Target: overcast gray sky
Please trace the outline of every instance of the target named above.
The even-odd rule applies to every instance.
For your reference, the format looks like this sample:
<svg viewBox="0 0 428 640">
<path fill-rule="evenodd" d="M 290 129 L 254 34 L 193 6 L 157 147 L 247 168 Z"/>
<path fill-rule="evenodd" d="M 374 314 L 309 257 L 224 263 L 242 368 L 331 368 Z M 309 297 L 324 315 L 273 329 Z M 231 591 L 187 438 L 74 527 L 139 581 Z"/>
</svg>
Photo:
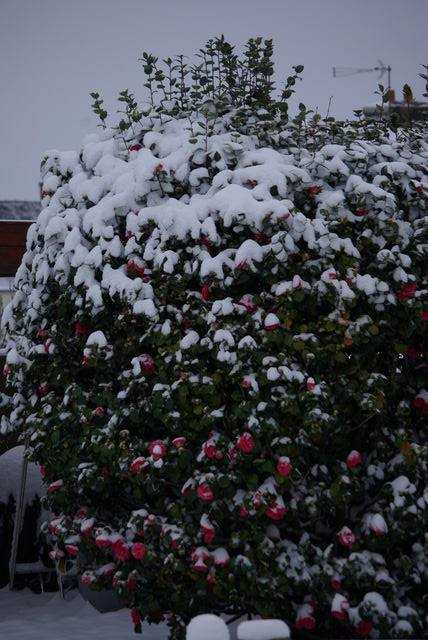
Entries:
<svg viewBox="0 0 428 640">
<path fill-rule="evenodd" d="M 163 58 L 181 53 L 191 56 L 210 38 L 224 34 L 229 42 L 241 46 L 251 37 L 274 38 L 277 87 L 286 78 L 292 65 L 302 64 L 306 67 L 297 94 L 298 100 L 326 114 L 329 98 L 333 96 L 331 113 L 337 117 L 352 116 L 352 110 L 375 100 L 373 93 L 377 87 L 377 72 L 333 79 L 332 66 L 372 68 L 379 59 L 392 66 L 392 86 L 400 96 L 403 83 L 408 82 L 419 100 L 424 89 L 423 81 L 418 76 L 422 63 L 427 64 L 428 0 L 0 0 L 0 199 L 38 199 L 39 164 L 45 150 L 54 148 L 64 150 L 78 148 L 83 136 L 95 130 L 97 122 L 90 109 L 90 91 L 99 91 L 111 112 L 118 108 L 115 98 L 125 87 L 142 97 L 144 77 L 138 59 L 145 50 Z"/>
</svg>

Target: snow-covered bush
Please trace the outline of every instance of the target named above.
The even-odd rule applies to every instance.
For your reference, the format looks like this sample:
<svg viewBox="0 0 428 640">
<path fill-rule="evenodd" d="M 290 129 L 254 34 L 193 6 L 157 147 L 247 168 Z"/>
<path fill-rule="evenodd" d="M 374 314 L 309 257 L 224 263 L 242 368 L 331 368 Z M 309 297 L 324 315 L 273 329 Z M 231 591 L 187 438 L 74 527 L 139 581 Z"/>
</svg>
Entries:
<svg viewBox="0 0 428 640">
<path fill-rule="evenodd" d="M 57 558 L 73 559 L 80 553 L 84 581 L 96 589 L 112 588 L 129 605 L 137 631 L 142 618 L 155 622 L 167 615 L 173 638 L 183 638 L 183 625 L 198 613 L 255 614 L 288 620 L 297 636 L 314 627 L 325 636 L 409 636 L 427 633 L 428 558 L 425 533 L 427 521 L 426 354 L 427 157 L 426 123 L 398 127 L 384 120 L 357 119 L 343 123 L 314 114 L 301 104 L 296 118 L 288 118 L 287 103 L 302 67 L 295 67 L 279 100 L 272 98 L 272 43 L 250 40 L 242 61 L 222 38 L 208 43 L 187 77 L 182 58 L 165 61 L 165 73 L 152 55 L 142 55 L 151 101 L 140 108 L 127 90 L 120 94 L 124 118 L 111 129 L 98 94 L 91 94 L 103 129 L 85 139 L 79 152 L 49 152 L 42 162 L 43 210 L 28 234 L 27 250 L 14 282 L 18 292 L 2 317 L 9 336 L 6 372 L 14 393 L 11 420 L 30 443 L 30 457 L 41 465 L 49 488 L 47 503 L 56 515 L 50 526 L 57 541 Z"/>
</svg>

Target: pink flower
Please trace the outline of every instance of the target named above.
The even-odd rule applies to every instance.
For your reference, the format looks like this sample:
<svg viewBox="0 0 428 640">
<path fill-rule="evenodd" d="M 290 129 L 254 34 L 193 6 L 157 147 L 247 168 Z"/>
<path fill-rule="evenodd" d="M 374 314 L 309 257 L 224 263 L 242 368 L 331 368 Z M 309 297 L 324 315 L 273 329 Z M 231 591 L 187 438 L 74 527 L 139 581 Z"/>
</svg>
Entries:
<svg viewBox="0 0 428 640">
<path fill-rule="evenodd" d="M 209 485 L 204 483 L 204 484 L 199 485 L 197 489 L 197 493 L 200 499 L 204 501 L 210 501 L 214 498 L 213 493 Z"/>
<path fill-rule="evenodd" d="M 42 198 L 43 198 L 47 196 L 49 196 L 49 192 L 45 190 L 43 190 L 42 193 Z"/>
<path fill-rule="evenodd" d="M 277 466 L 277 470 L 279 474 L 280 475 L 284 477 L 289 475 L 289 474 L 291 470 L 291 465 L 290 460 L 289 458 L 285 456 L 281 456 L 278 461 Z"/>
<path fill-rule="evenodd" d="M 166 447 L 163 441 L 161 440 L 154 440 L 150 445 L 149 449 L 150 453 L 154 460 L 156 460 L 160 459 L 164 457 L 166 451 Z"/>
<path fill-rule="evenodd" d="M 202 297 L 205 302 L 209 301 L 210 295 L 210 290 L 208 284 L 204 284 L 202 288 Z"/>
<path fill-rule="evenodd" d="M 256 186 L 258 185 L 258 181 L 255 179 L 253 179 L 249 182 L 251 182 L 252 186 Z"/>
<path fill-rule="evenodd" d="M 104 414 L 104 409 L 102 407 L 98 406 L 95 410 L 94 412 L 97 417 L 102 417 Z"/>
<path fill-rule="evenodd" d="M 142 149 L 142 145 L 138 143 L 136 143 L 130 147 L 130 151 L 138 151 Z"/>
<path fill-rule="evenodd" d="M 156 166 L 156 171 L 158 172 L 162 170 L 163 169 L 163 165 L 164 164 L 160 163 Z"/>
<path fill-rule="evenodd" d="M 316 186 L 312 186 L 308 188 L 308 191 L 310 195 L 315 195 L 321 192 L 322 191 L 322 187 Z"/>
<path fill-rule="evenodd" d="M 142 559 L 145 556 L 146 552 L 146 546 L 142 543 L 137 542 L 133 544 L 131 551 L 133 557 L 138 560 Z"/>
<path fill-rule="evenodd" d="M 348 455 L 346 462 L 348 467 L 351 468 L 357 466 L 361 461 L 361 456 L 360 452 L 356 450 L 352 450 Z"/>
<path fill-rule="evenodd" d="M 216 534 L 215 528 L 209 520 L 205 513 L 203 514 L 200 520 L 200 524 L 201 528 L 204 533 L 204 541 L 207 545 L 212 541 Z"/>
<path fill-rule="evenodd" d="M 340 545 L 341 544 L 346 547 L 351 547 L 355 542 L 355 536 L 351 530 L 347 527 L 346 526 L 341 529 L 342 530 L 338 533 Z"/>
<path fill-rule="evenodd" d="M 172 444 L 175 448 L 179 449 L 179 448 L 183 447 L 186 442 L 186 438 L 184 437 L 177 437 L 172 440 Z"/>
<path fill-rule="evenodd" d="M 106 548 L 110 547 L 112 543 L 110 538 L 109 538 L 107 534 L 103 533 L 100 533 L 96 538 L 95 542 L 97 547 L 102 548 Z"/>
<path fill-rule="evenodd" d="M 148 464 L 145 458 L 143 457 L 137 457 L 131 464 L 131 472 L 133 473 L 137 473 Z"/>
<path fill-rule="evenodd" d="M 254 449 L 255 443 L 253 438 L 251 434 L 249 433 L 244 433 L 239 439 L 237 446 L 239 448 L 245 453 L 249 453 Z"/>
<path fill-rule="evenodd" d="M 125 561 L 129 559 L 130 555 L 130 550 L 126 544 L 124 539 L 120 538 L 114 542 L 113 541 L 112 548 L 113 552 L 116 557 L 121 561 Z"/>
</svg>

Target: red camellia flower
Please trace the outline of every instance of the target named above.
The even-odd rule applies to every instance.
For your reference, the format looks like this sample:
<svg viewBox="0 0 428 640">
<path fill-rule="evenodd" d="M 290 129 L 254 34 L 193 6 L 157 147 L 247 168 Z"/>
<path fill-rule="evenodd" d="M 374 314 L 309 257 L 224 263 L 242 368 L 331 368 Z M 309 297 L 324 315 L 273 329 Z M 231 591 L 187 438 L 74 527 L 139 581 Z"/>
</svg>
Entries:
<svg viewBox="0 0 428 640">
<path fill-rule="evenodd" d="M 309 630 L 315 628 L 315 620 L 312 615 L 314 611 L 313 607 L 309 604 L 305 604 L 300 607 L 297 615 L 296 624 L 296 628 L 300 630 L 303 629 L 307 629 Z"/>
<path fill-rule="evenodd" d="M 355 467 L 356 465 L 360 464 L 361 460 L 361 456 L 360 452 L 356 450 L 352 450 L 348 455 L 346 463 L 349 468 Z"/>
<path fill-rule="evenodd" d="M 236 264 L 236 269 L 239 270 L 243 269 L 247 264 L 247 259 L 245 259 Z"/>
<path fill-rule="evenodd" d="M 204 284 L 202 288 L 202 297 L 204 301 L 208 301 L 210 297 L 210 290 L 208 284 Z"/>
<path fill-rule="evenodd" d="M 423 191 L 423 185 L 420 184 L 415 187 L 415 189 L 418 193 L 422 193 Z"/>
<path fill-rule="evenodd" d="M 341 544 L 346 547 L 351 547 L 355 542 L 355 536 L 353 533 L 349 528 L 345 526 L 341 530 L 338 535 L 340 544 Z"/>
<path fill-rule="evenodd" d="M 146 545 L 141 542 L 135 542 L 132 546 L 131 552 L 133 556 L 136 560 L 141 560 L 146 554 Z"/>
<path fill-rule="evenodd" d="M 275 314 L 271 313 L 269 313 L 266 317 L 264 322 L 264 326 L 265 330 L 270 331 L 275 330 L 280 324 L 280 322 L 278 318 Z"/>
<path fill-rule="evenodd" d="M 131 617 L 134 624 L 134 625 L 138 625 L 141 621 L 141 618 L 139 613 L 137 609 L 135 607 L 131 609 Z"/>
<path fill-rule="evenodd" d="M 135 144 L 130 147 L 131 152 L 132 151 L 138 151 L 142 149 L 142 145 L 138 143 Z"/>
<path fill-rule="evenodd" d="M 104 414 L 104 409 L 102 407 L 98 406 L 95 410 L 95 412 L 94 412 L 97 417 L 102 417 Z"/>
<path fill-rule="evenodd" d="M 84 335 L 88 335 L 90 332 L 90 328 L 87 327 L 82 324 L 81 322 L 77 321 L 75 324 L 75 332 Z"/>
<path fill-rule="evenodd" d="M 257 306 L 253 299 L 253 296 L 250 294 L 246 294 L 239 300 L 238 305 L 242 306 L 246 309 L 247 313 L 248 314 L 252 313 L 257 310 Z"/>
<path fill-rule="evenodd" d="M 417 284 L 415 283 L 413 284 L 403 284 L 401 290 L 397 293 L 397 297 L 400 301 L 406 299 L 410 299 L 414 298 L 414 295 L 417 288 Z"/>
<path fill-rule="evenodd" d="M 216 446 L 215 442 L 211 441 L 208 441 L 204 443 L 204 452 L 207 457 L 211 459 L 212 458 L 216 456 Z"/>
<path fill-rule="evenodd" d="M 372 629 L 372 626 L 370 622 L 366 621 L 362 621 L 356 628 L 356 632 L 363 637 L 368 635 Z"/>
<path fill-rule="evenodd" d="M 49 383 L 45 383 L 40 385 L 37 387 L 37 393 L 39 397 L 47 394 L 50 388 L 50 387 Z"/>
<path fill-rule="evenodd" d="M 135 590 L 136 582 L 136 578 L 135 574 L 131 574 L 133 573 L 129 574 L 127 581 L 127 586 L 130 591 L 134 591 Z"/>
<path fill-rule="evenodd" d="M 63 482 L 62 480 L 58 480 L 52 483 L 51 483 L 48 489 L 51 493 L 55 492 L 63 488 Z"/>
<path fill-rule="evenodd" d="M 45 190 L 43 190 L 42 193 L 42 198 L 43 198 L 49 195 L 49 192 Z"/>
<path fill-rule="evenodd" d="M 158 172 L 162 170 L 163 169 L 163 165 L 164 164 L 160 163 L 156 166 L 156 171 Z"/>
<path fill-rule="evenodd" d="M 314 379 L 311 377 L 310 376 L 307 380 L 306 385 L 307 389 L 311 391 L 314 389 L 316 385 Z"/>
<path fill-rule="evenodd" d="M 346 613 L 349 609 L 350 605 L 348 599 L 337 592 L 333 599 L 331 610 L 331 615 L 338 619 L 345 619 Z"/>
<path fill-rule="evenodd" d="M 331 587 L 335 590 L 339 590 L 342 588 L 342 584 L 340 579 L 338 578 L 334 578 L 334 576 L 331 580 Z"/>
<path fill-rule="evenodd" d="M 199 485 L 197 489 L 197 493 L 200 499 L 204 501 L 210 501 L 214 498 L 213 493 L 211 489 L 206 483 Z"/>
<path fill-rule="evenodd" d="M 420 313 L 419 318 L 424 321 L 428 321 L 428 308 Z"/>
<path fill-rule="evenodd" d="M 322 191 L 322 187 L 318 186 L 312 186 L 308 188 L 308 191 L 310 195 L 315 195 L 321 192 Z"/>
<path fill-rule="evenodd" d="M 129 559 L 130 555 L 130 550 L 126 544 L 124 539 L 120 538 L 112 543 L 112 549 L 115 556 L 121 561 L 125 561 Z"/>
<path fill-rule="evenodd" d="M 137 457 L 131 464 L 131 472 L 134 473 L 138 473 L 143 467 L 147 466 L 147 462 L 145 458 L 143 457 Z"/>
<path fill-rule="evenodd" d="M 166 451 L 166 447 L 163 441 L 161 440 L 154 440 L 150 445 L 149 449 L 150 453 L 154 460 L 157 460 L 164 457 Z"/>
<path fill-rule="evenodd" d="M 209 239 L 203 234 L 201 234 L 201 245 L 205 246 L 208 250 L 209 251 L 211 250 L 212 246 L 212 245 Z"/>
<path fill-rule="evenodd" d="M 138 274 L 138 276 L 142 278 L 144 275 L 145 270 L 144 266 L 143 266 L 139 264 L 135 261 L 134 260 L 130 260 L 127 265 L 127 272 L 131 275 Z"/>
<path fill-rule="evenodd" d="M 79 548 L 73 545 L 65 545 L 65 549 L 70 555 L 77 556 L 79 553 Z"/>
<path fill-rule="evenodd" d="M 277 466 L 277 470 L 280 475 L 284 477 L 289 475 L 289 474 L 291 470 L 291 466 L 290 459 L 286 456 L 281 456 L 278 461 Z"/>
<path fill-rule="evenodd" d="M 278 497 L 275 502 L 266 509 L 266 514 L 270 519 L 277 520 L 282 519 L 286 513 L 286 509 L 282 498 Z"/>
<path fill-rule="evenodd" d="M 153 374 L 155 370 L 155 364 L 153 358 L 148 354 L 144 353 L 139 356 L 139 361 L 140 361 L 143 372 L 148 376 L 154 375 Z"/>
<path fill-rule="evenodd" d="M 357 209 L 356 211 L 356 215 L 359 216 L 365 216 L 369 214 L 369 210 L 367 209 Z"/>
<path fill-rule="evenodd" d="M 425 399 L 423 395 L 419 394 L 414 398 L 413 403 L 415 407 L 423 411 L 424 414 L 428 413 L 428 403 Z"/>
<path fill-rule="evenodd" d="M 410 359 L 416 359 L 420 358 L 422 354 L 421 352 L 410 345 L 407 345 L 406 356 Z"/>
<path fill-rule="evenodd" d="M 45 466 L 41 465 L 40 468 L 40 472 L 43 479 L 45 477 L 46 469 L 45 471 Z"/>
<path fill-rule="evenodd" d="M 237 446 L 239 448 L 245 453 L 249 453 L 254 449 L 255 443 L 253 438 L 251 434 L 249 433 L 244 433 L 239 439 Z"/>
<path fill-rule="evenodd" d="M 253 179 L 249 182 L 251 182 L 252 186 L 256 186 L 258 185 L 258 181 L 255 179 Z"/>
<path fill-rule="evenodd" d="M 184 437 L 177 437 L 172 440 L 172 444 L 176 449 L 183 447 L 186 442 L 186 438 Z"/>
</svg>

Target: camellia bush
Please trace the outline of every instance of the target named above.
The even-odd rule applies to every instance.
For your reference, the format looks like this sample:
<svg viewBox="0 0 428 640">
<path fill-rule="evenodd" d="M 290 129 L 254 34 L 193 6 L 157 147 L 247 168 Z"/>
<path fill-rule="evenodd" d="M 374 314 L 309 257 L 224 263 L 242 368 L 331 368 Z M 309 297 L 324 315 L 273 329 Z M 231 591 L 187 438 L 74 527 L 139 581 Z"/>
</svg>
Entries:
<svg viewBox="0 0 428 640">
<path fill-rule="evenodd" d="M 26 253 L 15 280 L 16 294 L 2 317 L 8 336 L 7 377 L 12 396 L 11 422 L 28 444 L 29 457 L 40 465 L 47 487 L 46 505 L 52 512 L 53 557 L 60 563 L 79 562 L 83 582 L 96 590 L 111 589 L 129 606 L 137 632 L 143 621 L 168 620 L 172 638 L 183 638 L 185 623 L 201 612 L 282 618 L 292 625 L 294 637 L 308 637 L 308 631 L 324 637 L 420 637 L 428 632 L 428 571 L 427 518 L 428 493 L 426 324 L 427 320 L 427 124 L 387 118 L 387 94 L 382 86 L 378 118 L 368 121 L 359 110 L 352 121 L 339 122 L 299 106 L 296 118 L 289 117 L 288 102 L 304 68 L 295 66 L 280 96 L 274 98 L 272 41 L 250 40 L 241 58 L 222 37 L 208 42 L 193 65 L 185 65 L 182 56 L 160 62 L 153 55 L 142 54 L 149 102 L 139 105 L 129 90 L 120 93 L 121 119 L 111 127 L 99 94 L 92 95 L 101 130 L 85 138 L 79 152 L 49 152 L 42 161 L 42 213 L 29 230 Z"/>
</svg>

